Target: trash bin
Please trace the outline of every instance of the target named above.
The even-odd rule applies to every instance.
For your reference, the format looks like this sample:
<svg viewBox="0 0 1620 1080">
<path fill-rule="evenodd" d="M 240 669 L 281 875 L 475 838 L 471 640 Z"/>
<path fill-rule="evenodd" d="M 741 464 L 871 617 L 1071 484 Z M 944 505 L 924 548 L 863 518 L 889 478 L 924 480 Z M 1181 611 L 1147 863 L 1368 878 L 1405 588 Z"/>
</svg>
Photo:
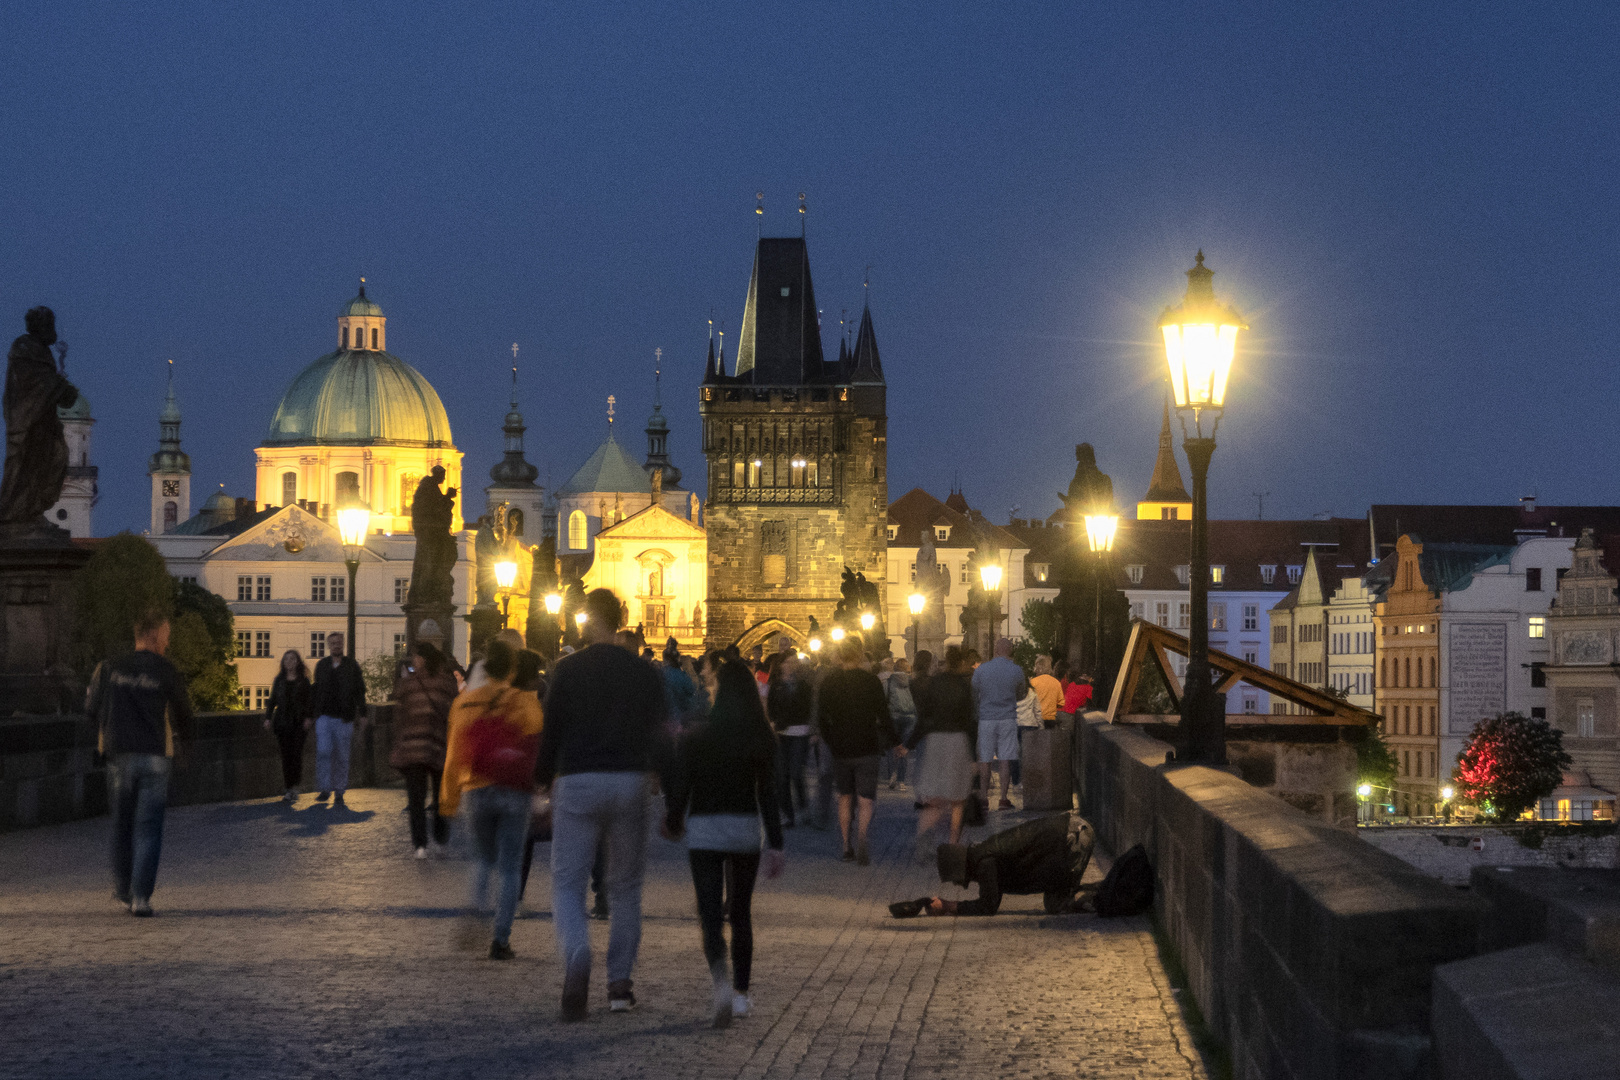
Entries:
<svg viewBox="0 0 1620 1080">
<path fill-rule="evenodd" d="M 1024 737 L 1021 753 L 1024 809 L 1039 811 L 1068 811 L 1072 806 L 1071 746 L 1073 735 L 1073 720 L 1060 715 L 1054 726 L 1028 730 Z"/>
</svg>

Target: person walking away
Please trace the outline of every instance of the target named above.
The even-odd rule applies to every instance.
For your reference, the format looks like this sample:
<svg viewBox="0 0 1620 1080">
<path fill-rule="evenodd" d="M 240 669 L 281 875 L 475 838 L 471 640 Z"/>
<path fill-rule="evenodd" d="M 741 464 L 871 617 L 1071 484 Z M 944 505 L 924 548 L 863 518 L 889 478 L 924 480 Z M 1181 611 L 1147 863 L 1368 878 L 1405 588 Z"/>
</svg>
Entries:
<svg viewBox="0 0 1620 1080">
<path fill-rule="evenodd" d="M 746 665 L 734 660 L 721 666 L 710 689 L 716 704 L 706 720 L 693 725 L 680 741 L 673 785 L 666 795 L 666 817 L 661 830 L 668 839 L 686 838 L 702 930 L 703 946 L 713 982 L 713 1025 L 720 1029 L 753 1011 L 750 992 L 753 945 L 751 897 L 761 862 L 761 820 L 764 825 L 766 878 L 776 878 L 783 868 L 783 837 L 774 787 L 778 755 L 775 740 Z M 732 930 L 731 965 L 728 973 L 723 923 L 728 914 Z"/>
<path fill-rule="evenodd" d="M 445 765 L 450 710 L 457 696 L 456 679 L 444 663 L 442 654 L 430 643 L 419 641 L 391 696 L 396 700 L 390 764 L 405 777 L 411 839 L 416 859 L 426 859 L 430 817 L 432 838 L 441 847 L 448 841 L 448 822 L 441 812 L 441 780 Z M 431 810 L 428 801 L 430 787 L 433 795 Z"/>
<path fill-rule="evenodd" d="M 311 685 L 306 666 L 297 650 L 288 650 L 282 657 L 279 671 L 272 684 L 264 727 L 275 737 L 280 755 L 284 785 L 283 801 L 293 804 L 302 781 L 303 757 L 306 738 L 306 725 L 311 719 Z"/>
<path fill-rule="evenodd" d="M 334 809 L 345 807 L 345 794 L 349 775 L 352 741 L 357 721 L 363 725 L 365 713 L 365 686 L 361 670 L 352 657 L 345 655 L 345 642 L 343 633 L 335 632 L 327 635 L 327 656 L 318 661 L 315 668 L 311 707 L 315 717 L 313 724 L 317 742 L 316 781 L 319 792 L 315 801 L 322 803 L 332 796 Z"/>
<path fill-rule="evenodd" d="M 167 615 L 155 612 L 141 616 L 134 626 L 135 651 L 102 663 L 92 677 L 86 712 L 99 720 L 101 750 L 107 757 L 112 822 L 111 859 L 115 883 L 114 898 L 136 916 L 152 916 L 151 902 L 161 851 L 169 778 L 179 730 L 192 721 L 192 707 L 183 677 L 166 656 L 171 628 Z"/>
<path fill-rule="evenodd" d="M 949 814 L 949 843 L 960 843 L 966 799 L 970 796 L 974 770 L 973 750 L 977 725 L 970 676 L 961 647 L 949 646 L 945 653 L 946 672 L 928 679 L 918 705 L 918 723 L 904 745 L 908 752 L 922 749 L 921 759 L 914 774 L 916 799 L 923 804 L 917 823 L 916 858 L 920 866 L 933 858 L 931 835 L 943 817 Z"/>
<path fill-rule="evenodd" d="M 440 793 L 440 813 L 453 818 L 465 791 L 476 858 L 472 888 L 472 910 L 484 910 L 491 875 L 498 872 L 499 886 L 489 956 L 492 960 L 511 959 L 510 933 L 518 901 L 522 844 L 529 825 L 536 763 L 544 718 L 537 698 L 511 687 L 516 654 L 506 642 L 492 641 L 484 658 L 485 685 L 458 695 L 451 707 L 448 744 Z"/>
<path fill-rule="evenodd" d="M 1053 674 L 1053 663 L 1050 655 L 1040 654 L 1035 657 L 1033 668 L 1035 674 L 1028 680 L 1036 695 L 1040 718 L 1044 726 L 1049 726 L 1055 723 L 1062 704 L 1063 688 L 1060 682 Z"/>
<path fill-rule="evenodd" d="M 552 875 L 554 924 L 564 964 L 561 1016 L 566 1022 L 586 1019 L 592 953 L 584 896 L 599 841 L 607 843 L 607 891 L 612 908 L 607 963 L 609 1010 L 627 1011 L 636 1005 L 632 976 L 640 939 L 641 898 L 653 779 L 661 775 L 667 792 L 673 751 L 662 683 L 655 669 L 612 643 L 622 614 L 618 599 L 609 589 L 596 589 L 585 597 L 584 649 L 557 662 L 549 686 L 536 776 L 551 789 L 553 813 Z"/>
<path fill-rule="evenodd" d="M 876 797 L 880 755 L 900 740 L 895 736 L 883 687 L 876 675 L 869 670 L 860 643 L 846 640 L 841 649 L 841 667 L 826 674 L 820 684 L 816 714 L 818 733 L 832 754 L 834 786 L 838 796 L 839 823 L 844 847 L 843 860 L 869 866 L 868 834 Z"/>
<path fill-rule="evenodd" d="M 796 814 L 808 808 L 808 796 L 804 773 L 807 759 L 813 698 L 813 689 L 796 654 L 784 654 L 775 666 L 767 693 L 766 710 L 769 721 L 776 734 L 778 765 L 776 788 L 784 827 L 795 828 Z"/>
<path fill-rule="evenodd" d="M 698 706 L 696 685 L 683 667 L 677 640 L 672 636 L 666 640 L 659 670 L 664 684 L 671 723 L 676 731 L 690 719 L 695 719 L 703 715 Z"/>
<path fill-rule="evenodd" d="M 1018 700 L 1028 692 L 1028 681 L 1022 668 L 1011 659 L 1012 643 L 1007 637 L 998 637 L 994 645 L 994 658 L 980 665 L 974 670 L 971 681 L 978 710 L 978 754 L 980 786 L 987 803 L 990 795 L 990 780 L 993 761 L 999 761 L 1000 797 L 998 809 L 1013 809 L 1010 797 L 1010 764 L 1019 757 L 1016 713 Z"/>
<path fill-rule="evenodd" d="M 892 669 L 883 680 L 892 721 L 897 735 L 903 741 L 910 737 L 917 722 L 917 709 L 912 688 L 912 677 L 908 661 L 903 657 L 894 659 Z M 896 746 L 884 754 L 884 773 L 890 790 L 895 790 L 907 781 L 907 756 Z"/>
</svg>

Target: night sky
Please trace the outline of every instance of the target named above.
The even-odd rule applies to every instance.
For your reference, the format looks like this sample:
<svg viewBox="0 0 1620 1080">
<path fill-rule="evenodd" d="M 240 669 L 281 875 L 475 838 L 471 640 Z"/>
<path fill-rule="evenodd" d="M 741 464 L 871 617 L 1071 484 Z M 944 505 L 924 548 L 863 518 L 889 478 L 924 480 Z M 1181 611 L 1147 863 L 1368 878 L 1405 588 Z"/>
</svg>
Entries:
<svg viewBox="0 0 1620 1080">
<path fill-rule="evenodd" d="M 474 489 L 499 457 L 512 342 L 519 342 L 528 457 L 560 485 L 605 434 L 605 397 L 618 396 L 621 438 L 640 458 L 660 345 L 674 461 L 700 486 L 696 399 L 711 309 L 736 334 L 764 190 L 766 233 L 797 233 L 796 192 L 808 193 L 810 250 L 825 339 L 835 355 L 841 309 L 858 319 L 865 271 L 889 389 L 890 496 L 920 485 L 943 497 L 957 475 L 970 502 L 994 518 L 1050 514 L 1073 469 L 1073 443 L 1091 441 L 1125 505 L 1144 491 L 1156 446 L 1164 363 L 1154 324 L 1202 246 L 1220 294 L 1248 317 L 1210 482 L 1213 514 L 1276 517 L 1363 513 L 1369 502 L 1616 502 L 1615 357 L 1620 9 L 1594 4 L 631 4 L 7 4 L 0 75 L 0 316 L 15 336 L 29 305 L 54 306 L 75 379 L 94 405 L 99 534 L 145 526 L 166 359 L 174 358 L 196 508 L 212 489 L 252 496 L 252 450 L 296 372 L 335 345 L 335 315 L 363 274 L 389 318 L 389 349 L 423 371 L 442 395 Z"/>
</svg>

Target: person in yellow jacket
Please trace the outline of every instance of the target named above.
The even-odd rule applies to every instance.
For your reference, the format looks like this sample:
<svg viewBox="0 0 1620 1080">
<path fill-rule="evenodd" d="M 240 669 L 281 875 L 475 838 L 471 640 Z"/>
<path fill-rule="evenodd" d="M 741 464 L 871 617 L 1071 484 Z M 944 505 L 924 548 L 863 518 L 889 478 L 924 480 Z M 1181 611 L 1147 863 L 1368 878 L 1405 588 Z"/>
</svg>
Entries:
<svg viewBox="0 0 1620 1080">
<path fill-rule="evenodd" d="M 500 874 L 490 959 L 503 960 L 514 956 L 508 940 L 518 901 L 523 845 L 530 819 L 536 759 L 543 722 L 542 710 L 535 695 L 511 687 L 516 652 L 503 641 L 491 642 L 482 665 L 489 680 L 476 689 L 462 692 L 451 705 L 445 768 L 440 790 L 440 813 L 447 818 L 456 814 L 465 792 L 477 860 L 472 885 L 473 911 L 484 910 L 492 870 Z"/>
</svg>

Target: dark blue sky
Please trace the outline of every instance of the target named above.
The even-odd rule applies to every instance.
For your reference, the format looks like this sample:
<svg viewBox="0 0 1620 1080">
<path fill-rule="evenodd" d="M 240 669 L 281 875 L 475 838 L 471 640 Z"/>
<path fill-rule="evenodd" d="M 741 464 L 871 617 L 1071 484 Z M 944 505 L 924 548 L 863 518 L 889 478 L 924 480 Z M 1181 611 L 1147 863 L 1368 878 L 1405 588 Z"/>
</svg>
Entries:
<svg viewBox="0 0 1620 1080">
<path fill-rule="evenodd" d="M 1078 441 L 1093 441 L 1123 503 L 1144 490 L 1155 449 L 1163 363 L 1153 324 L 1202 246 L 1221 294 L 1249 317 L 1210 485 L 1214 514 L 1250 517 L 1263 490 L 1267 517 L 1362 513 L 1369 502 L 1614 502 L 1616 498 L 1615 361 L 1620 10 L 1592 4 L 595 4 L 215 3 L 8 5 L 0 77 L 0 316 L 15 335 L 30 304 L 56 308 L 73 375 L 94 403 L 102 493 L 97 531 L 144 527 L 165 359 L 175 358 L 197 503 L 215 487 L 252 494 L 252 453 L 286 384 L 334 341 L 334 315 L 363 273 L 389 316 L 389 349 L 424 371 L 441 393 L 476 488 L 498 456 L 511 342 L 521 342 L 529 457 L 560 484 L 602 438 L 604 397 L 614 393 L 639 454 L 656 346 L 663 347 L 674 460 L 701 483 L 695 408 L 710 308 L 735 331 L 752 262 L 754 191 L 766 191 L 766 231 L 796 232 L 795 192 L 809 192 L 811 253 L 826 339 L 835 347 L 840 308 L 858 316 L 865 265 L 890 393 L 890 492 L 961 485 L 995 519 L 1054 510 Z"/>
</svg>

